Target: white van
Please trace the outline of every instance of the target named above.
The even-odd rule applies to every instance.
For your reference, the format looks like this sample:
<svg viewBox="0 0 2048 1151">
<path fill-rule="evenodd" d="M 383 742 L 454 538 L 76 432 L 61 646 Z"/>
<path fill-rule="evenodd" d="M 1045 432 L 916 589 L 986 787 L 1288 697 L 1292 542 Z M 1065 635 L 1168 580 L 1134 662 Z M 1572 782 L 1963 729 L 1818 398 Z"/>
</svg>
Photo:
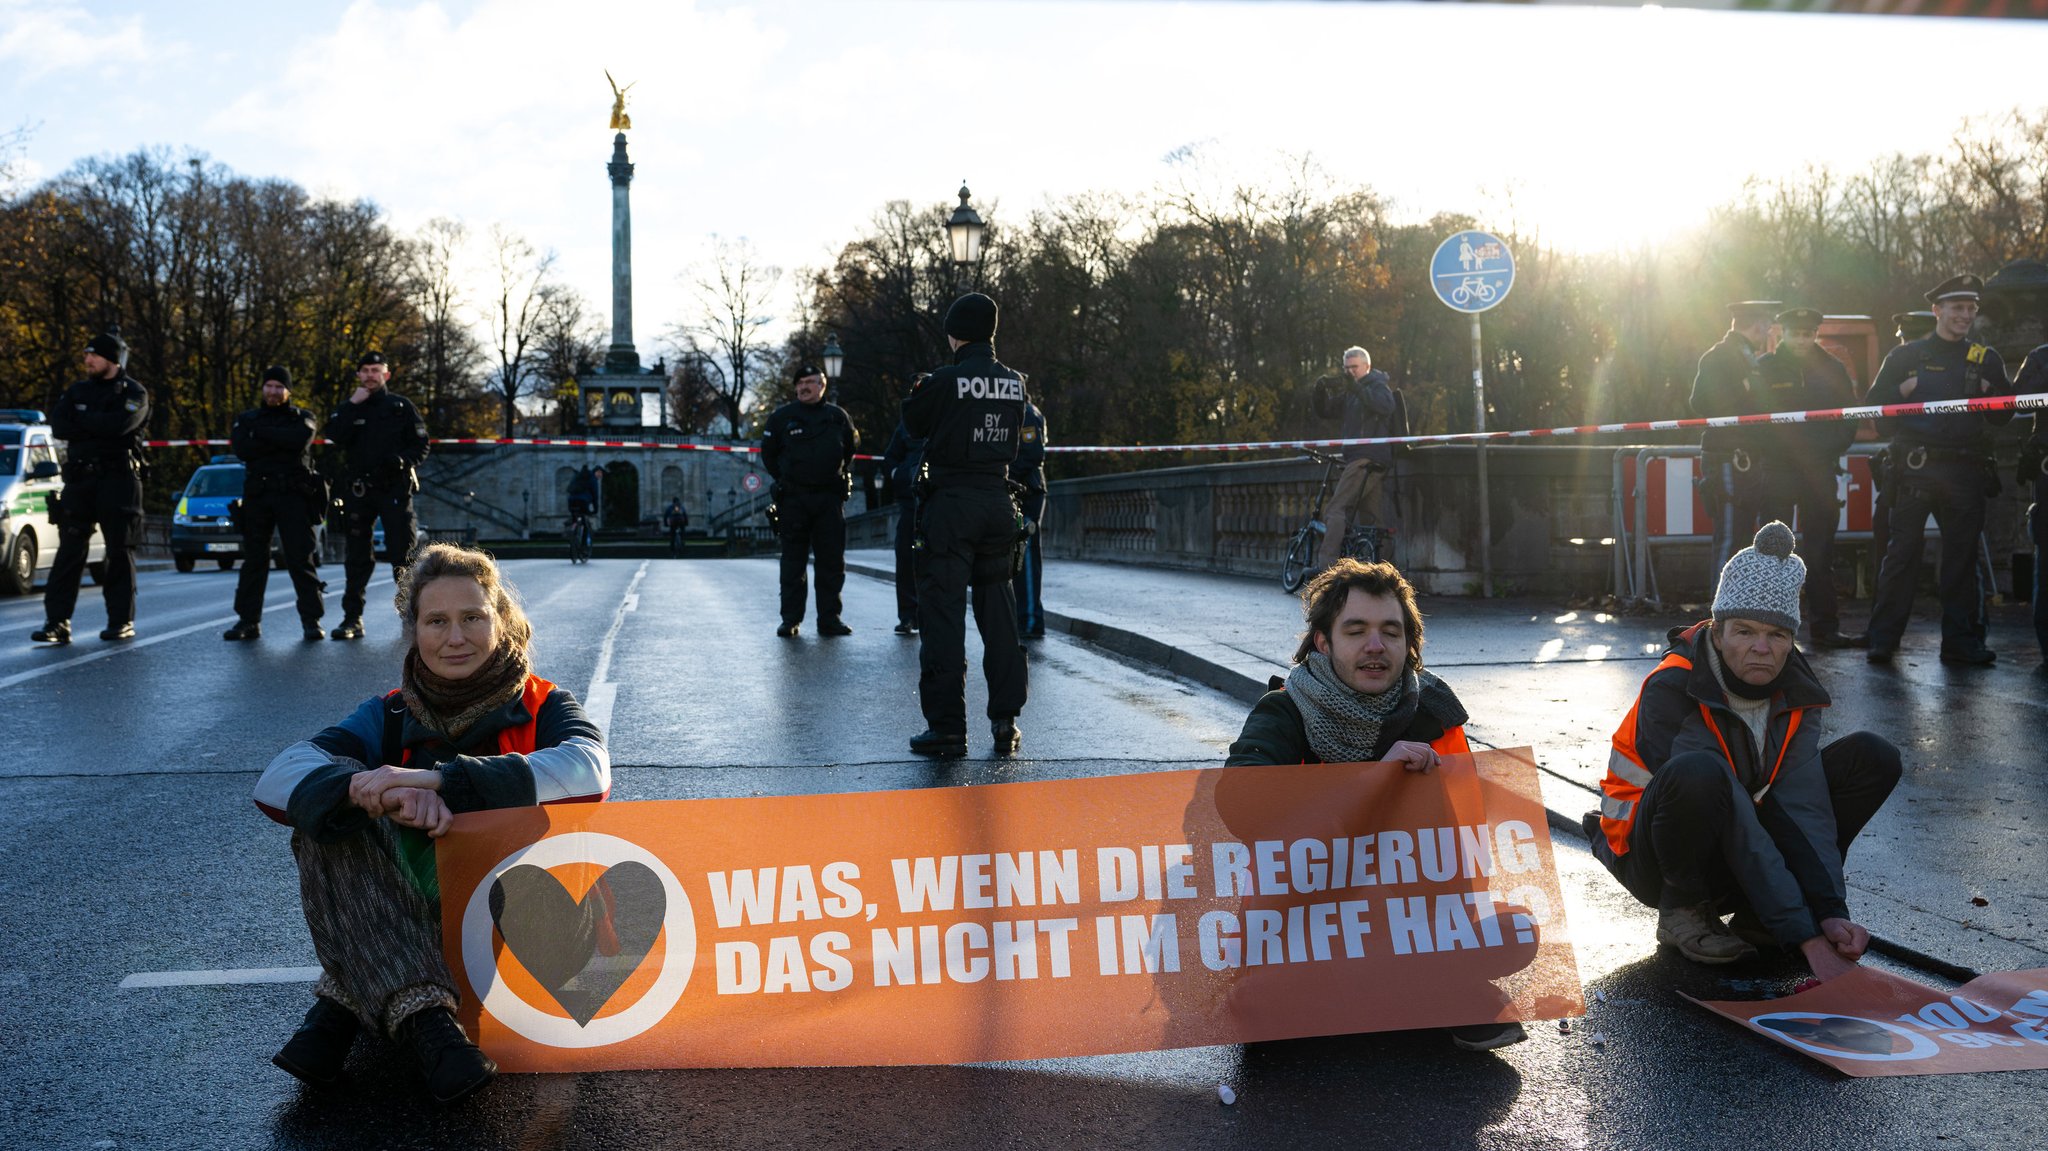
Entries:
<svg viewBox="0 0 2048 1151">
<path fill-rule="evenodd" d="M 27 595 L 52 564 L 57 550 L 57 531 L 49 517 L 49 496 L 64 489 L 61 474 L 62 449 L 39 410 L 0 409 L 0 594 Z M 97 583 L 103 573 L 104 545 L 96 528 L 88 552 L 89 571 Z"/>
</svg>

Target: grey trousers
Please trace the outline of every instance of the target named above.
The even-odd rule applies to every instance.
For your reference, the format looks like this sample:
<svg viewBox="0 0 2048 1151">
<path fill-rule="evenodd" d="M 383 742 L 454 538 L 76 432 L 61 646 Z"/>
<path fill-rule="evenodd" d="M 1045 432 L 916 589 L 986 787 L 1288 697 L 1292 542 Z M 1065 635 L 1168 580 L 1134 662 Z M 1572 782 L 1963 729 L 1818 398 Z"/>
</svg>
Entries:
<svg viewBox="0 0 2048 1151">
<path fill-rule="evenodd" d="M 300 875 L 302 906 L 322 971 L 314 992 L 348 1009 L 367 1027 L 393 1037 L 404 1018 L 434 1006 L 456 1007 L 455 983 L 443 957 L 439 903 L 420 894 L 397 867 L 392 825 L 384 819 L 332 843 L 323 843 L 295 830 L 290 842 Z"/>
</svg>

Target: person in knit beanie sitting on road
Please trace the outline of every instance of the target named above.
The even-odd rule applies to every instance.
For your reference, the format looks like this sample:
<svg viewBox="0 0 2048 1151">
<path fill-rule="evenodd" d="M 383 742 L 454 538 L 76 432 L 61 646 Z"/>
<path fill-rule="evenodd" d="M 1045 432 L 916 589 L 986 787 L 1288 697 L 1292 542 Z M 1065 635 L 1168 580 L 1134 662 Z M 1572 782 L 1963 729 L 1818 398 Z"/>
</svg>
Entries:
<svg viewBox="0 0 2048 1151">
<path fill-rule="evenodd" d="M 1871 732 L 1853 732 L 1822 746 L 1822 710 L 1832 702 L 1806 659 L 1794 646 L 1805 569 L 1789 527 L 1775 520 L 1756 532 L 1754 545 L 1735 554 L 1721 572 L 1709 620 L 1671 631 L 1668 650 L 1614 734 L 1600 811 L 1587 813 L 1584 824 L 1595 853 L 1631 895 L 1660 911 L 1656 938 L 1696 962 L 1722 965 L 1757 956 L 1759 947 L 1798 950 L 1821 981 L 1850 971 L 1868 946 L 1869 932 L 1850 918 L 1842 863 L 1849 845 L 1887 799 L 1902 774 L 1897 747 Z"/>
</svg>

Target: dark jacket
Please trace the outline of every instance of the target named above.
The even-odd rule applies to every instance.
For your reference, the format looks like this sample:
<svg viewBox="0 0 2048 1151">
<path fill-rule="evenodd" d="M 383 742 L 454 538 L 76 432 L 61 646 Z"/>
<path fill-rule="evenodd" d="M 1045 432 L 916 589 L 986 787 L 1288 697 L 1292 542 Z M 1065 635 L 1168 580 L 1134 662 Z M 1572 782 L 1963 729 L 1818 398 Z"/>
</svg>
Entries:
<svg viewBox="0 0 2048 1151">
<path fill-rule="evenodd" d="M 344 401 L 327 422 L 324 435 L 345 450 L 344 476 L 364 479 L 380 485 L 411 481 L 411 474 L 429 453 L 427 428 L 416 407 L 408 400 L 382 388 L 360 404 Z"/>
<path fill-rule="evenodd" d="M 1642 767 L 1652 775 L 1675 756 L 1702 751 L 1729 763 L 1739 785 L 1753 797 L 1764 791 L 1750 814 L 1737 805 L 1736 818 L 1756 818 L 1778 851 L 1775 859 L 1752 856 L 1734 862 L 1734 878 L 1767 929 L 1788 946 L 1819 935 L 1818 920 L 1849 917 L 1833 808 L 1820 756 L 1822 722 L 1818 712 L 1832 704 L 1803 653 L 1793 648 L 1769 706 L 1765 746 L 1758 748 L 1748 726 L 1731 708 L 1709 661 L 1710 629 L 1703 623 L 1670 630 L 1670 651 L 1686 656 L 1692 667 L 1665 667 L 1645 679 L 1636 706 L 1635 753 Z M 1593 851 L 1619 878 L 1622 869 L 1605 837 L 1594 837 Z M 1804 713 L 1789 745 L 1784 741 L 1794 712 Z"/>
<path fill-rule="evenodd" d="M 825 400 L 814 405 L 793 401 L 776 408 L 765 424 L 762 441 L 763 468 L 780 484 L 798 491 L 835 491 L 843 497 L 848 493 L 849 468 L 858 445 L 858 435 L 846 411 Z"/>
<path fill-rule="evenodd" d="M 962 344 L 951 366 L 940 368 L 919 382 L 902 404 L 902 421 L 909 435 L 925 440 L 924 469 L 935 485 L 1006 488 L 1008 467 L 1018 454 L 1026 400 L 1022 375 L 995 359 L 991 342 Z"/>
<path fill-rule="evenodd" d="M 1389 377 L 1384 371 L 1373 369 L 1356 382 L 1345 376 L 1319 380 L 1312 394 L 1314 412 L 1323 419 L 1340 418 L 1339 439 L 1377 438 L 1400 434 L 1392 424 L 1396 404 Z M 1343 449 L 1343 458 L 1348 462 L 1364 459 L 1384 468 L 1393 466 L 1393 445 L 1351 445 Z"/>
<path fill-rule="evenodd" d="M 149 392 L 124 371 L 112 379 L 85 379 L 68 386 L 49 417 L 53 435 L 67 444 L 66 460 L 85 463 L 125 465 L 140 454 L 150 407 Z"/>
<path fill-rule="evenodd" d="M 1284 679 L 1275 676 L 1268 682 L 1271 689 L 1255 704 L 1238 737 L 1230 746 L 1225 766 L 1315 763 L 1324 762 L 1312 751 L 1300 710 L 1284 689 Z M 1418 672 L 1419 698 L 1413 719 L 1400 731 L 1382 730 L 1372 758 L 1382 758 L 1396 741 L 1434 743 L 1461 729 L 1470 717 L 1450 687 L 1432 673 Z"/>
<path fill-rule="evenodd" d="M 518 697 L 480 720 L 459 739 L 451 741 L 405 712 L 401 717 L 401 743 L 411 754 L 406 766 L 442 771 L 441 797 L 453 813 L 600 797 L 609 791 L 609 761 L 601 734 L 570 692 L 556 686 L 533 716 Z M 347 801 L 350 777 L 381 761 L 387 698 L 378 696 L 366 700 L 343 721 L 281 751 L 266 769 L 256 788 L 256 802 L 267 812 L 316 839 L 329 842 L 364 827 L 369 816 Z M 525 724 L 535 721 L 533 754 L 498 753 L 497 740 L 501 731 Z"/>
<path fill-rule="evenodd" d="M 882 456 L 882 465 L 887 474 L 893 498 L 900 502 L 914 501 L 916 476 L 922 463 L 924 443 L 923 439 L 912 439 L 900 419 Z"/>
<path fill-rule="evenodd" d="M 1009 478 L 1022 486 L 1029 492 L 1043 494 L 1046 490 L 1044 464 L 1047 442 L 1046 438 L 1047 428 L 1045 417 L 1035 404 L 1027 399 L 1020 436 L 1019 453 L 1009 466 Z"/>
<path fill-rule="evenodd" d="M 2000 354 L 1986 345 L 1948 340 L 1934 335 L 1899 346 L 1888 353 L 1866 398 L 1872 406 L 2013 394 Z M 1939 451 L 1990 454 L 1990 428 L 2007 424 L 2014 413 L 2006 412 L 1921 414 L 1880 420 L 1880 429 L 1899 447 L 1923 446 Z M 1911 397 L 1901 397 L 1898 386 L 1910 376 L 1918 379 Z"/>
<path fill-rule="evenodd" d="M 2036 411 L 2031 420 L 2030 435 L 2021 448 L 2018 475 L 2020 482 L 2048 481 L 2048 471 L 2044 471 L 2044 465 L 2048 465 L 2048 412 Z M 2048 393 L 2048 343 L 2031 350 L 2024 360 L 2013 389 L 2018 395 Z"/>
<path fill-rule="evenodd" d="M 317 433 L 317 420 L 312 412 L 295 406 L 282 405 L 275 407 L 261 407 L 242 412 L 232 423 L 230 439 L 232 452 L 244 462 L 249 480 L 275 481 L 300 479 L 313 471 L 309 449 Z"/>
<path fill-rule="evenodd" d="M 1706 417 L 1747 415 L 1765 411 L 1756 377 L 1757 365 L 1755 349 L 1746 337 L 1731 330 L 1700 358 L 1689 402 L 1690 411 L 1696 416 Z M 1760 432 L 1770 429 L 1750 427 L 1706 428 L 1701 437 L 1702 450 L 1713 452 L 1728 452 L 1740 448 L 1755 453 L 1761 446 Z"/>
<path fill-rule="evenodd" d="M 1762 410 L 1775 412 L 1841 408 L 1857 404 L 1856 388 L 1846 366 L 1818 344 L 1801 353 L 1786 345 L 1760 358 L 1757 371 Z M 1807 483 L 1833 483 L 1839 458 L 1853 442 L 1857 425 L 1852 421 L 1840 420 L 1780 425 L 1758 429 L 1767 472 L 1796 476 Z"/>
</svg>

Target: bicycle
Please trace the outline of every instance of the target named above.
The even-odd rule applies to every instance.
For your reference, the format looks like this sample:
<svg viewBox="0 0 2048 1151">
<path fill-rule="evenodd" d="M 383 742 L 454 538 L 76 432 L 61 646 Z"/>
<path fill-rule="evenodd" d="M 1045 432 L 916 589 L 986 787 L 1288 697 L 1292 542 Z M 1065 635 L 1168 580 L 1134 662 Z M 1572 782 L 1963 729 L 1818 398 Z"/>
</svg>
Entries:
<svg viewBox="0 0 2048 1151">
<path fill-rule="evenodd" d="M 1325 470 L 1305 523 L 1294 534 L 1284 558 L 1280 575 L 1281 587 L 1288 593 L 1296 593 L 1306 580 L 1327 531 L 1322 509 L 1345 462 L 1340 456 L 1304 449 L 1304 456 L 1325 464 Z M 1345 534 L 1343 555 L 1368 563 L 1381 561 L 1392 562 L 1393 552 L 1392 532 L 1385 527 L 1357 523 L 1355 516 L 1349 521 Z"/>
<path fill-rule="evenodd" d="M 686 526 L 680 519 L 669 523 L 669 552 L 670 558 L 680 558 L 683 554 L 685 549 L 684 540 Z"/>
<path fill-rule="evenodd" d="M 593 548 L 592 531 L 587 515 L 580 510 L 573 511 L 565 529 L 569 553 L 572 564 L 587 564 L 591 557 Z"/>
</svg>

